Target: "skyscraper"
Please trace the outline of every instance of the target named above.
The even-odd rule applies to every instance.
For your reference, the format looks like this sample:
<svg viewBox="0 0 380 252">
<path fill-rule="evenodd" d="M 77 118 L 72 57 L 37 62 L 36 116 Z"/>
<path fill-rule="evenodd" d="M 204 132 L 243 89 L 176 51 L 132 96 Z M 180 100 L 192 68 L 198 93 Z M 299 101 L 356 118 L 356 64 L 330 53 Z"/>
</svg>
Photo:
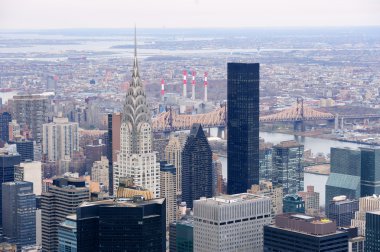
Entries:
<svg viewBox="0 0 380 252">
<path fill-rule="evenodd" d="M 347 227 L 351 225 L 351 219 L 353 219 L 355 215 L 355 212 L 359 210 L 359 204 L 358 200 L 353 200 L 349 199 L 348 200 L 346 196 L 337 196 L 333 198 L 333 200 L 327 205 L 326 206 L 326 215 L 329 219 L 334 220 L 339 227 Z"/>
<path fill-rule="evenodd" d="M 380 252 L 380 211 L 371 211 L 366 213 L 366 228 L 365 233 L 366 239 L 365 248 L 365 252 Z"/>
<path fill-rule="evenodd" d="M 249 193 L 263 195 L 271 198 L 272 208 L 272 213 L 271 211 L 272 218 L 272 222 L 274 222 L 274 217 L 279 214 L 283 214 L 283 190 L 281 186 L 275 185 L 275 186 L 269 181 L 263 181 L 265 180 L 261 181 L 259 185 L 252 185 L 251 189 L 246 191 Z"/>
<path fill-rule="evenodd" d="M 259 64 L 227 63 L 227 120 L 228 140 L 227 144 L 228 170 L 228 181 L 227 190 L 228 194 L 244 193 L 254 184 L 259 184 L 259 77 Z"/>
<path fill-rule="evenodd" d="M 380 148 L 361 148 L 361 197 L 370 196 L 374 194 L 380 195 Z"/>
<path fill-rule="evenodd" d="M 76 214 L 71 214 L 66 217 L 64 221 L 59 224 L 58 229 L 58 252 L 77 252 L 77 231 L 76 218 Z"/>
<path fill-rule="evenodd" d="M 43 154 L 46 155 L 46 161 L 59 161 L 67 157 L 72 157 L 74 151 L 79 151 L 79 142 L 78 123 L 74 122 L 69 122 L 67 118 L 58 117 L 54 117 L 52 123 L 43 124 Z"/>
<path fill-rule="evenodd" d="M 348 240 L 349 236 L 347 232 L 343 231 L 338 231 L 335 222 L 327 219 L 323 219 L 300 214 L 292 214 L 290 213 L 277 216 L 274 225 L 269 225 L 264 227 L 264 251 L 267 252 L 279 251 L 284 252 L 311 252 L 322 252 L 326 251 L 333 252 L 348 252 Z"/>
<path fill-rule="evenodd" d="M 193 124 L 186 142 L 183 148 L 182 155 L 182 201 L 186 202 L 188 207 L 193 208 L 193 201 L 198 199 L 201 197 L 212 197 L 212 156 L 212 152 L 206 136 L 205 135 L 201 124 Z"/>
<path fill-rule="evenodd" d="M 14 181 L 14 166 L 20 164 L 20 155 L 17 153 L 9 152 L 11 151 L 0 150 L 0 183 L 10 182 Z M 2 201 L 0 201 L 0 216 L 2 216 Z M 2 190 L 0 186 L 0 200 L 2 197 Z M 0 228 L 2 225 L 2 220 L 0 217 Z"/>
<path fill-rule="evenodd" d="M 160 164 L 160 174 L 161 179 L 160 184 L 161 185 L 160 192 L 160 197 L 166 199 L 166 224 L 167 228 L 169 228 L 169 224 L 175 221 L 176 221 L 177 198 L 176 195 L 176 169 L 173 164 L 169 164 L 165 161 L 161 161 Z"/>
<path fill-rule="evenodd" d="M 17 149 L 17 151 L 20 155 L 21 157 L 21 161 L 23 162 L 28 160 L 29 161 L 33 161 L 34 159 L 34 143 L 33 141 L 19 138 L 15 138 L 11 141 L 9 141 L 9 144 L 15 144 Z"/>
<path fill-rule="evenodd" d="M 149 200 L 144 200 L 143 196 L 136 196 L 132 198 L 126 198 L 118 200 L 106 200 L 94 202 L 86 202 L 80 205 L 77 210 L 77 251 L 85 252 L 126 251 L 153 252 L 165 252 L 166 248 L 166 232 L 165 209 L 165 199 L 161 198 Z"/>
<path fill-rule="evenodd" d="M 48 122 L 49 115 L 50 109 L 50 102 L 48 97 L 39 95 L 18 95 L 13 97 L 14 103 L 13 109 L 14 109 L 13 113 L 14 117 L 20 125 L 22 127 L 27 126 L 32 132 L 33 139 L 40 145 L 42 138 L 42 125 Z"/>
<path fill-rule="evenodd" d="M 76 209 L 79 205 L 81 203 L 89 200 L 89 189 L 85 187 L 85 182 L 86 181 L 72 178 L 58 178 L 53 180 L 53 185 L 49 186 L 48 192 L 42 194 L 42 200 L 41 204 L 42 212 L 42 247 L 44 252 L 54 252 L 58 251 L 58 225 L 63 221 L 64 221 L 67 215 L 75 213 Z"/>
<path fill-rule="evenodd" d="M 114 168 L 114 190 L 118 185 L 120 177 L 132 177 L 135 185 L 141 186 L 146 189 L 150 190 L 154 193 L 155 197 L 159 197 L 160 193 L 160 170 L 159 165 L 156 160 L 156 152 L 153 151 L 152 133 L 151 118 L 151 114 L 146 101 L 146 95 L 140 78 L 137 58 L 136 39 L 135 33 L 135 47 L 133 69 L 132 80 L 127 93 L 121 120 L 120 139 L 120 152 L 118 156 L 118 166 Z"/>
<path fill-rule="evenodd" d="M 41 195 L 42 191 L 42 166 L 41 162 L 37 161 L 31 161 L 27 162 L 23 162 L 18 165 L 15 165 L 14 172 L 15 170 L 15 181 L 28 181 L 33 183 L 33 193 L 38 196 Z"/>
<path fill-rule="evenodd" d="M 2 212 L 3 230 L 3 234 L 9 242 L 16 244 L 19 249 L 24 246 L 36 244 L 36 198 L 34 193 L 33 195 L 33 184 L 30 182 L 8 182 L 2 184 L 2 197 L 3 207 Z"/>
<path fill-rule="evenodd" d="M 299 144 L 295 141 L 283 141 L 273 147 L 273 168 L 274 172 L 273 183 L 282 185 L 284 190 L 284 194 L 294 194 L 299 191 L 303 191 L 304 187 L 303 183 L 304 179 L 303 166 L 303 159 L 304 145 Z"/>
<path fill-rule="evenodd" d="M 11 114 L 7 112 L 4 112 L 0 114 L 0 140 L 7 142 L 9 139 L 9 124 L 12 120 Z"/>
<path fill-rule="evenodd" d="M 366 214 L 366 212 L 373 211 L 380 211 L 380 197 L 373 195 L 374 196 L 362 197 L 359 200 L 359 210 L 355 212 L 355 216 L 356 217 L 351 220 L 351 226 L 357 227 L 358 229 L 358 234 L 361 236 L 365 236 Z"/>
<path fill-rule="evenodd" d="M 307 191 L 305 192 L 300 192 L 296 193 L 305 201 L 305 213 L 312 216 L 318 216 L 319 214 L 320 205 L 319 202 L 320 197 L 319 193 L 314 191 L 314 186 L 307 186 Z"/>
<path fill-rule="evenodd" d="M 113 114 L 108 114 L 108 134 L 107 153 L 107 157 L 109 161 L 109 194 L 112 195 L 114 194 L 113 190 L 114 186 L 113 177 L 113 165 L 117 160 L 117 154 L 120 150 L 120 138 L 121 118 L 121 114 L 119 113 L 111 113 Z"/>
<path fill-rule="evenodd" d="M 331 148 L 331 172 L 327 181 L 326 185 L 326 189 L 325 206 L 327 206 L 335 196 L 344 195 L 352 199 L 357 199 L 361 196 L 360 189 L 360 181 L 361 159 L 361 155 L 360 151 L 356 149 L 342 148 Z"/>
<path fill-rule="evenodd" d="M 184 132 L 179 134 L 175 134 L 170 136 L 168 144 L 165 149 L 165 159 L 168 163 L 173 164 L 176 168 L 176 182 L 177 194 L 181 194 L 182 186 L 182 150 L 187 138 L 187 136 Z"/>
<path fill-rule="evenodd" d="M 244 193 L 233 195 L 224 195 L 213 198 L 204 198 L 194 201 L 194 251 L 200 252 L 219 251 L 253 251 L 258 252 L 262 251 L 263 245 L 263 226 L 271 223 L 271 199 L 268 197 Z"/>
</svg>

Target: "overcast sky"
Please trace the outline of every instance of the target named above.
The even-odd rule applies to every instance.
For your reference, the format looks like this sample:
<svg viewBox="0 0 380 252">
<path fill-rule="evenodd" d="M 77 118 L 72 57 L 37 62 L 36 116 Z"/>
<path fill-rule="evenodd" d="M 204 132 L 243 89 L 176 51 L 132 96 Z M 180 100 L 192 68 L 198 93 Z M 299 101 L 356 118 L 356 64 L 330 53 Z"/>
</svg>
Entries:
<svg viewBox="0 0 380 252">
<path fill-rule="evenodd" d="M 70 28 L 131 28 L 136 23 L 139 28 L 178 28 L 239 27 L 292 26 L 349 26 L 380 25 L 380 0 L 0 0 L 0 29 L 47 29 Z"/>
</svg>

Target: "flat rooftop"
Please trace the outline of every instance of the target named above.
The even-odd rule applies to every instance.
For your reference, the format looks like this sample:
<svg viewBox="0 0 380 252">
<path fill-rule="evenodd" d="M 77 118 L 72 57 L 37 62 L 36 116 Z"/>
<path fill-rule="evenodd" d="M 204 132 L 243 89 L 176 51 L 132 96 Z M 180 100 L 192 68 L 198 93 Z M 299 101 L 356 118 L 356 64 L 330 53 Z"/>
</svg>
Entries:
<svg viewBox="0 0 380 252">
<path fill-rule="evenodd" d="M 162 204 L 164 202 L 165 198 L 161 198 L 148 200 L 138 201 L 133 201 L 133 198 L 119 198 L 115 199 L 110 199 L 97 201 L 91 202 L 84 202 L 78 206 L 83 207 L 89 206 L 102 205 L 112 207 L 137 207 L 154 203 Z"/>
<path fill-rule="evenodd" d="M 261 195 L 252 194 L 248 193 L 240 193 L 242 194 L 226 195 L 222 195 L 210 198 L 202 198 L 196 201 L 204 201 L 208 203 L 221 204 L 231 204 L 239 202 L 250 201 L 260 200 L 265 199 L 269 199 L 269 197 Z"/>
</svg>

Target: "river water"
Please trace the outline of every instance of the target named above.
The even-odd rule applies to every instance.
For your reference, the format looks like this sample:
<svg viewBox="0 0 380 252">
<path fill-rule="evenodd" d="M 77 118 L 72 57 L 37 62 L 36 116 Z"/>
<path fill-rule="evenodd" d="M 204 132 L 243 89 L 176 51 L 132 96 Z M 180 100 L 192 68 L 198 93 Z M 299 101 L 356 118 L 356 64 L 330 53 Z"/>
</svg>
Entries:
<svg viewBox="0 0 380 252">
<path fill-rule="evenodd" d="M 266 142 L 270 142 L 274 144 L 280 143 L 281 141 L 294 140 L 304 145 L 306 149 L 310 149 L 313 154 L 322 153 L 326 155 L 330 153 L 330 147 L 347 147 L 354 148 L 363 147 L 364 145 L 353 143 L 343 142 L 335 140 L 321 139 L 309 137 L 301 137 L 287 134 L 266 132 L 260 132 L 260 137 L 263 138 Z M 305 190 L 307 185 L 314 185 L 315 191 L 320 193 L 320 204 L 324 206 L 325 198 L 325 185 L 327 181 L 328 175 L 323 175 L 317 174 L 305 173 L 304 180 Z M 227 176 L 227 158 L 223 157 L 220 157 L 223 167 L 223 177 L 226 178 Z"/>
</svg>

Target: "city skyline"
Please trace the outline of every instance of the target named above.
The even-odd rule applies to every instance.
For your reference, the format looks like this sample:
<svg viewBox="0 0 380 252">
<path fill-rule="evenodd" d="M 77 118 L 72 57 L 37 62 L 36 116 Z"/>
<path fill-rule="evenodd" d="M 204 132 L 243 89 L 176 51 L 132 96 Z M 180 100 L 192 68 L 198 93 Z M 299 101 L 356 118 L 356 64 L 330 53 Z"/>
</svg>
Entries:
<svg viewBox="0 0 380 252">
<path fill-rule="evenodd" d="M 22 0 L 3 0 L 0 4 L 0 30 L 15 29 L 51 29 L 74 28 L 119 28 L 132 27 L 135 23 L 140 28 L 192 28 L 253 27 L 322 26 L 380 26 L 380 18 L 378 11 L 380 7 L 380 2 L 375 0 L 366 0 L 308 1 L 297 0 L 285 1 L 278 0 L 260 1 L 237 0 L 232 2 L 225 0 L 221 1 L 213 0 L 184 0 L 180 2 L 172 0 L 154 1 L 145 0 L 135 1 L 125 1 L 117 0 L 107 1 L 71 0 L 67 1 L 59 0 L 55 1 L 41 0 L 28 1 Z"/>
</svg>

